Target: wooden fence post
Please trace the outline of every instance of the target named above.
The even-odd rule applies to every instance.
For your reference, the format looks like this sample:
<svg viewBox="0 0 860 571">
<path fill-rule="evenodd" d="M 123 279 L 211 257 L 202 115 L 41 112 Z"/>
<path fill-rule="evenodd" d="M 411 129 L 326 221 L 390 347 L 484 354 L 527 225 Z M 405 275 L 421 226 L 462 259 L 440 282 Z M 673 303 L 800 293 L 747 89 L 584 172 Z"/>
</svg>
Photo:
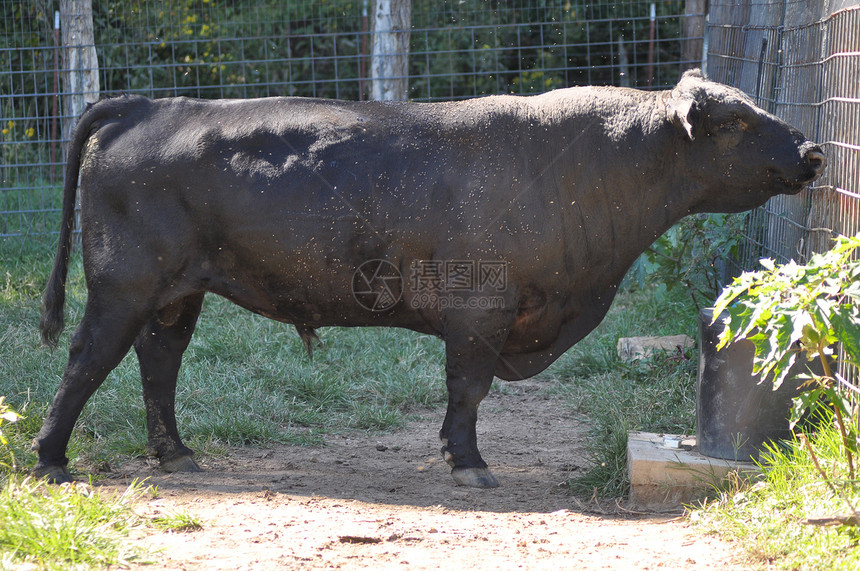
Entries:
<svg viewBox="0 0 860 571">
<path fill-rule="evenodd" d="M 377 0 L 374 7 L 373 22 L 373 31 L 371 39 L 371 100 L 404 100 L 408 98 L 408 59 L 411 23 L 411 0 Z"/>
<path fill-rule="evenodd" d="M 681 67 L 681 71 L 702 66 L 703 58 L 703 39 L 706 32 L 705 25 L 705 16 L 707 9 L 707 0 L 686 0 L 685 13 L 683 20 Z"/>
<path fill-rule="evenodd" d="M 62 82 L 63 86 L 63 109 L 65 117 L 63 136 L 68 141 L 78 118 L 85 109 L 87 103 L 98 101 L 100 88 L 98 64 L 94 36 L 91 0 L 60 0 L 61 37 L 63 50 Z"/>
</svg>

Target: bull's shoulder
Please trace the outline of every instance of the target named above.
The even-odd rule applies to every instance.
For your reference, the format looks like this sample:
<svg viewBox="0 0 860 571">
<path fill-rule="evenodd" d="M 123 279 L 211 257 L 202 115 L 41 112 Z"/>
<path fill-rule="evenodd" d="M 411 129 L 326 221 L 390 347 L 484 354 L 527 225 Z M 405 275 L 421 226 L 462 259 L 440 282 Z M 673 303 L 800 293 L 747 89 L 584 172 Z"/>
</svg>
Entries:
<svg viewBox="0 0 860 571">
<path fill-rule="evenodd" d="M 609 116 L 634 113 L 645 114 L 650 114 L 652 108 L 658 105 L 657 93 L 628 88 L 608 86 L 579 86 L 554 90 L 530 98 L 532 107 L 544 113 L 556 116 L 560 119 L 585 116 L 592 117 Z"/>
</svg>

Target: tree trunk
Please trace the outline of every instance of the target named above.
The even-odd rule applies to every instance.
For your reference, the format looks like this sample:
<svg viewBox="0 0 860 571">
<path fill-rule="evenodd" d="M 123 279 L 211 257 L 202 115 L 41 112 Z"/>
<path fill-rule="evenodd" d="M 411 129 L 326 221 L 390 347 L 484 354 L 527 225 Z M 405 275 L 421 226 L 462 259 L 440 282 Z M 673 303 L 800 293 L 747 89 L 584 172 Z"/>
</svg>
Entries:
<svg viewBox="0 0 860 571">
<path fill-rule="evenodd" d="M 376 0 L 373 18 L 373 31 L 371 39 L 371 100 L 404 100 L 408 98 L 408 58 L 411 22 L 411 0 Z"/>
<path fill-rule="evenodd" d="M 63 63 L 62 74 L 63 94 L 63 111 L 66 118 L 63 131 L 64 138 L 68 140 L 79 117 L 85 109 L 87 103 L 92 103 L 98 101 L 100 88 L 97 57 L 94 38 L 91 0 L 61 0 L 60 5 Z"/>
</svg>

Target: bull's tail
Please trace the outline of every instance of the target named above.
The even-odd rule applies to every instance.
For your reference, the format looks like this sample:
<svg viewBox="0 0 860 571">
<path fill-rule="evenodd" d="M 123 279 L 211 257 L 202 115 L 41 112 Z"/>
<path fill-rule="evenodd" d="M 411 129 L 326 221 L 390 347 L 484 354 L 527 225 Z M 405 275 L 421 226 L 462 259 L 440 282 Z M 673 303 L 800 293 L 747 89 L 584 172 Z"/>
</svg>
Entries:
<svg viewBox="0 0 860 571">
<path fill-rule="evenodd" d="M 59 243 L 52 271 L 42 299 L 42 314 L 40 322 L 40 331 L 43 344 L 55 349 L 64 326 L 64 313 L 65 289 L 71 245 L 71 239 L 74 228 L 74 216 L 77 188 L 83 148 L 91 132 L 93 120 L 93 114 L 88 107 L 77 123 L 69 144 L 62 203 L 62 218 L 59 235 Z"/>
</svg>

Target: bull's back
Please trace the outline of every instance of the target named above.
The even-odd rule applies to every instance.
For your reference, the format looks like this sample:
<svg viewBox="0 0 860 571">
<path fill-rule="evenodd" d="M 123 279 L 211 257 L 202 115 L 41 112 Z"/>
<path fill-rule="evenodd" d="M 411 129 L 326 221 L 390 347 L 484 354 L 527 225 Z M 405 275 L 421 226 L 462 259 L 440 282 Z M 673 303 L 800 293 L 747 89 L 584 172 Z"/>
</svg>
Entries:
<svg viewBox="0 0 860 571">
<path fill-rule="evenodd" d="M 234 210 L 292 217 L 318 217 L 369 216 L 385 206 L 401 204 L 418 208 L 427 188 L 438 187 L 447 177 L 436 148 L 421 145 L 436 128 L 428 117 L 375 105 L 296 98 L 203 101 L 180 98 L 157 100 L 132 98 L 102 121 L 87 152 L 99 157 L 88 165 L 98 170 L 92 176 L 126 185 L 126 192 L 133 193 L 132 185 L 146 185 L 151 200 L 163 192 L 178 194 L 202 208 L 215 205 Z M 458 153 L 449 139 L 444 146 L 455 157 Z M 406 178 L 417 185 L 405 187 Z"/>
<path fill-rule="evenodd" d="M 427 244 L 470 235 L 489 237 L 505 221 L 505 210 L 521 193 L 530 176 L 523 171 L 528 151 L 510 143 L 515 115 L 499 126 L 506 133 L 492 133 L 471 106 L 361 103 L 295 98 L 214 101 L 130 98 L 102 122 L 88 152 L 99 159 L 88 162 L 83 176 L 92 181 L 90 192 L 102 192 L 127 215 L 138 215 L 141 204 L 149 203 L 162 212 L 185 212 L 200 232 L 234 233 L 228 238 L 234 245 L 250 234 L 257 243 L 275 230 L 275 241 L 343 243 L 344 234 L 390 241 L 395 237 L 411 244 Z"/>
</svg>

